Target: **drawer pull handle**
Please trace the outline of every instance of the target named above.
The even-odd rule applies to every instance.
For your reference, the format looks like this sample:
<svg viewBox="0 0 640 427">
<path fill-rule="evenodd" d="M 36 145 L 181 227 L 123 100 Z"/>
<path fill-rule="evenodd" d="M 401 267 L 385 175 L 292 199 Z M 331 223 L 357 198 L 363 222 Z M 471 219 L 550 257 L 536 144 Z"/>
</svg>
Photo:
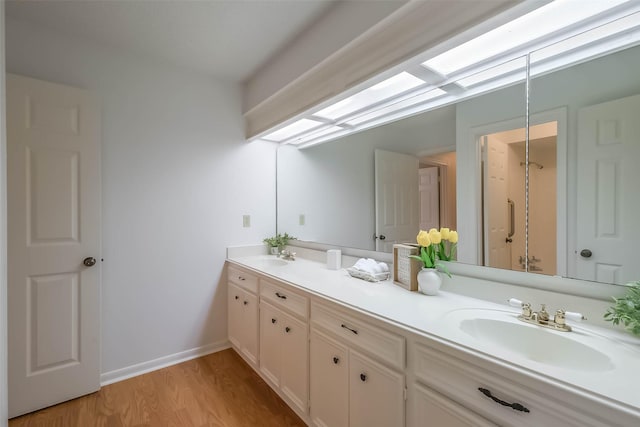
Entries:
<svg viewBox="0 0 640 427">
<path fill-rule="evenodd" d="M 290 327 L 286 327 L 285 330 L 286 333 L 288 333 L 292 330 L 291 329 Z"/>
<path fill-rule="evenodd" d="M 274 324 L 278 321 L 274 318 L 271 319 L 272 324 Z"/>
<path fill-rule="evenodd" d="M 240 297 L 236 295 L 235 298 L 235 300 L 238 300 L 239 298 Z"/>
<path fill-rule="evenodd" d="M 357 335 L 358 333 L 358 331 L 349 327 L 344 324 L 341 324 L 341 327 L 350 331 L 354 334 Z"/>
<path fill-rule="evenodd" d="M 340 360 L 339 358 L 334 356 L 333 359 L 332 358 L 334 364 L 338 364 Z"/>
<path fill-rule="evenodd" d="M 283 299 L 287 300 L 285 299 L 287 299 L 286 295 L 281 294 L 278 292 L 275 293 L 275 294 L 278 298 Z"/>
<path fill-rule="evenodd" d="M 479 391 L 489 398 L 503 406 L 510 407 L 517 411 L 528 413 L 531 411 L 521 404 L 516 402 L 512 403 L 509 403 L 498 398 L 492 395 L 491 391 L 487 389 L 483 388 L 478 388 Z"/>
<path fill-rule="evenodd" d="M 361 373 L 360 376 L 360 378 L 362 382 L 366 382 L 367 378 L 367 375 L 363 373 Z"/>
<path fill-rule="evenodd" d="M 240 276 L 238 276 L 238 279 L 242 281 L 245 281 L 246 279 L 244 277 Z"/>
<path fill-rule="evenodd" d="M 248 301 L 244 301 L 243 303 L 244 305 L 248 305 Z"/>
</svg>

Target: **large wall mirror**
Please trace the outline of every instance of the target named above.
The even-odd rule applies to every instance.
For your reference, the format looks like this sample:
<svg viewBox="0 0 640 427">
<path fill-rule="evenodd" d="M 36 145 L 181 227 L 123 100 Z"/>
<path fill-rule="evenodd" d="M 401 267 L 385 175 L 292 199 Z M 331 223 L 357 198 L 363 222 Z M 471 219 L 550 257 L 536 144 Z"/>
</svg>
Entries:
<svg viewBox="0 0 640 427">
<path fill-rule="evenodd" d="M 467 97 L 461 95 L 423 113 L 324 144 L 302 149 L 284 144 L 278 151 L 277 186 L 278 231 L 291 233 L 300 239 L 338 246 L 389 252 L 395 242 L 413 241 L 418 229 L 448 227 L 460 231 L 458 261 L 483 266 L 617 284 L 640 279 L 640 267 L 632 259 L 640 241 L 640 189 L 640 46 L 635 45 L 633 34 L 624 40 L 601 37 L 608 27 L 604 26 L 530 53 L 528 121 L 526 58 L 517 58 L 455 84 L 460 88 L 481 88 Z M 620 31 L 622 21 L 610 32 Z"/>
</svg>

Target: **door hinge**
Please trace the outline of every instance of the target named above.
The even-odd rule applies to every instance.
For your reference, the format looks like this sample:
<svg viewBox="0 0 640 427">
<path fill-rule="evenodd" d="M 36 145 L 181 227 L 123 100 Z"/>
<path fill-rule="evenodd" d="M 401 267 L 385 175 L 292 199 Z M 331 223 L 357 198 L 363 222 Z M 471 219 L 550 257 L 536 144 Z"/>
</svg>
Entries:
<svg viewBox="0 0 640 427">
<path fill-rule="evenodd" d="M 407 398 L 407 390 L 406 386 L 403 390 L 403 398 L 406 402 Z"/>
</svg>

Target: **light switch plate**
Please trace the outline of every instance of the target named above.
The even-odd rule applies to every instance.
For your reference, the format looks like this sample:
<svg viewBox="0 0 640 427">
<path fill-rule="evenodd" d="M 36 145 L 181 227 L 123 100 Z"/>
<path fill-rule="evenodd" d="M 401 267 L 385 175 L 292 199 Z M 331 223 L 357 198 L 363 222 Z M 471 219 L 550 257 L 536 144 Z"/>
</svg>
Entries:
<svg viewBox="0 0 640 427">
<path fill-rule="evenodd" d="M 249 228 L 250 226 L 250 215 L 243 215 L 243 227 L 245 228 Z"/>
</svg>

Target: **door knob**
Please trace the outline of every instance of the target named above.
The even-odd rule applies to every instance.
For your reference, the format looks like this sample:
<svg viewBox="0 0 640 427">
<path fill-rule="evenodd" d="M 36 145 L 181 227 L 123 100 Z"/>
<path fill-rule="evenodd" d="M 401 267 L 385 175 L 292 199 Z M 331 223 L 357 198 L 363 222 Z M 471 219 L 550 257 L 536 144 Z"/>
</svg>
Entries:
<svg viewBox="0 0 640 427">
<path fill-rule="evenodd" d="M 95 258 L 91 257 L 88 257 L 83 260 L 83 264 L 88 267 L 94 266 L 96 263 L 97 262 Z"/>
<path fill-rule="evenodd" d="M 584 249 L 580 251 L 580 256 L 586 258 L 590 258 L 592 255 L 592 251 L 588 249 Z"/>
<path fill-rule="evenodd" d="M 378 236 L 374 234 L 374 239 L 384 240 L 387 238 L 385 237 L 387 236 L 383 235 Z"/>
</svg>

